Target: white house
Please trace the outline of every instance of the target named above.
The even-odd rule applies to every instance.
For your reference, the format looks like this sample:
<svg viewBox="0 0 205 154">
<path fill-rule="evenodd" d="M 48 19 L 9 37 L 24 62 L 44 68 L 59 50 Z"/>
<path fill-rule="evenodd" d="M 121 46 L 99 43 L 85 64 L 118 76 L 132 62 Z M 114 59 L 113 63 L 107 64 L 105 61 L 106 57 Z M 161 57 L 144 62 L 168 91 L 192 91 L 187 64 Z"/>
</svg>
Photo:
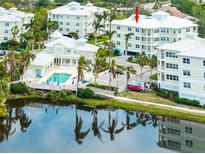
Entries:
<svg viewBox="0 0 205 154">
<path fill-rule="evenodd" d="M 11 8 L 7 10 L 8 9 L 2 8 L 0 6 L 0 38 L 0 42 L 5 42 L 11 39 L 12 37 L 12 29 L 14 26 L 18 26 L 19 32 L 18 36 L 22 33 L 26 31 L 24 26 L 22 25 L 29 23 L 34 16 L 32 13 L 27 13 L 20 11 L 15 8 Z"/>
<path fill-rule="evenodd" d="M 188 38 L 178 42 L 172 43 L 168 43 L 157 47 L 158 51 L 158 84 L 160 88 L 165 89 L 171 90 L 178 91 L 181 98 L 186 98 L 194 100 L 200 100 L 201 104 L 205 104 L 205 50 L 204 52 L 205 46 L 205 39 L 199 38 L 195 35 L 191 34 Z"/>
<path fill-rule="evenodd" d="M 80 35 L 78 36 L 85 36 L 90 33 L 92 33 L 95 31 L 94 28 L 93 24 L 96 19 L 96 14 L 102 14 L 104 10 L 105 11 L 109 11 L 107 9 L 94 6 L 90 3 L 88 3 L 85 5 L 81 5 L 80 3 L 76 2 L 73 1 L 65 5 L 49 11 L 48 15 L 48 19 L 53 21 L 57 21 L 59 23 L 59 27 L 58 29 L 62 34 L 67 35 L 68 35 L 69 32 L 76 32 Z M 102 21 L 102 25 L 103 23 L 105 27 L 105 31 L 109 29 L 109 23 L 107 19 L 106 21 Z"/>
<path fill-rule="evenodd" d="M 97 51 L 98 51 L 99 47 L 86 43 L 86 40 L 83 39 L 75 40 L 62 35 L 60 32 L 56 31 L 50 36 L 50 40 L 45 44 L 45 49 L 37 53 L 35 59 L 32 61 L 27 70 L 24 74 L 22 78 L 24 78 L 22 80 L 28 83 L 32 83 L 36 85 L 43 85 L 47 86 L 48 84 L 51 85 L 51 84 L 56 86 L 60 84 L 69 87 L 70 85 L 74 85 L 74 81 L 76 81 L 77 73 L 78 61 L 81 55 L 82 56 L 86 57 L 86 58 L 90 64 L 94 64 L 94 56 Z M 85 72 L 85 80 L 89 82 L 92 78 L 92 72 Z"/>
<path fill-rule="evenodd" d="M 129 33 L 133 33 L 133 34 L 129 40 L 128 45 L 128 51 L 130 52 L 139 53 L 143 51 L 149 56 L 153 54 L 156 54 L 156 47 L 160 45 L 165 43 L 169 43 L 178 41 L 183 40 L 186 33 L 191 32 L 197 32 L 197 25 L 191 21 L 173 16 L 172 16 L 165 12 L 159 11 L 154 13 L 153 12 L 152 16 L 147 16 L 141 15 L 140 14 L 139 19 L 137 24 L 135 20 L 135 15 L 133 15 L 127 19 L 121 20 L 116 20 L 112 21 L 112 31 L 116 31 L 116 33 L 113 37 L 112 39 L 115 44 L 117 49 L 124 51 L 125 49 L 125 34 Z"/>
</svg>

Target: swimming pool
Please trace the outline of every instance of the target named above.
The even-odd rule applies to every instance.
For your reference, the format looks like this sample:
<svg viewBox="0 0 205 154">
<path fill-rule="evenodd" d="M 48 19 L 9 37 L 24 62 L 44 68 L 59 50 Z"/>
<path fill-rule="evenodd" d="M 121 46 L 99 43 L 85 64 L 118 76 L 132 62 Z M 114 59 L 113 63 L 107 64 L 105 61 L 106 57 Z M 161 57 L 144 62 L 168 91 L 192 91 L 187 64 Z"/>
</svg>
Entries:
<svg viewBox="0 0 205 154">
<path fill-rule="evenodd" d="M 48 82 L 63 83 L 65 83 L 71 76 L 71 74 L 61 73 L 54 73 L 53 75 L 48 78 Z"/>
</svg>

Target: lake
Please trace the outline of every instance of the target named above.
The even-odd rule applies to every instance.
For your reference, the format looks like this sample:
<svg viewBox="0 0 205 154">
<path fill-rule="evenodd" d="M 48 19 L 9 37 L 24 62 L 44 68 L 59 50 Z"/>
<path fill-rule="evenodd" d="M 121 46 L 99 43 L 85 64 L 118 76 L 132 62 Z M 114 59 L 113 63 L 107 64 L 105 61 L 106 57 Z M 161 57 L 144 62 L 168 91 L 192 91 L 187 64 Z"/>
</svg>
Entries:
<svg viewBox="0 0 205 154">
<path fill-rule="evenodd" d="M 157 153 L 166 152 L 205 152 L 205 124 L 196 123 L 178 119 L 168 118 L 152 115 L 148 113 L 138 113 L 121 110 L 107 109 L 97 109 L 92 107 L 71 105 L 69 106 L 58 106 L 35 103 L 30 103 L 26 105 L 9 105 L 9 116 L 5 119 L 0 119 L 0 152 L 71 152 L 149 152 L 153 152 Z"/>
</svg>

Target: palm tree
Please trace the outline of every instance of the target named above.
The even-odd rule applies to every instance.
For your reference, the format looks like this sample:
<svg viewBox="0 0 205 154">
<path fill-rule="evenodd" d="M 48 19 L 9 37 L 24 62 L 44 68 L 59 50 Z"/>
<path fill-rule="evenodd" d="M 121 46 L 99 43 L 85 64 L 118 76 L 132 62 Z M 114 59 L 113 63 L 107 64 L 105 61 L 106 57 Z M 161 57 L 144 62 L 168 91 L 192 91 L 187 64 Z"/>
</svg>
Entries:
<svg viewBox="0 0 205 154">
<path fill-rule="evenodd" d="M 126 73 L 127 84 L 126 88 L 128 91 L 127 87 L 128 88 L 129 81 L 131 76 L 131 72 L 132 74 L 136 74 L 136 70 L 131 66 L 127 66 L 125 69 Z"/>
<path fill-rule="evenodd" d="M 19 30 L 17 25 L 15 26 L 11 29 L 12 35 L 12 39 L 16 41 L 16 38 L 19 33 Z"/>
<path fill-rule="evenodd" d="M 19 56 L 17 52 L 13 51 L 14 52 L 9 52 L 7 55 L 5 61 L 6 59 L 6 61 L 10 66 L 10 77 L 11 81 L 14 81 L 15 80 L 15 76 L 18 60 L 19 59 L 18 56 Z"/>
<path fill-rule="evenodd" d="M 20 54 L 21 63 L 20 61 L 21 67 L 21 72 L 23 75 L 25 68 L 26 70 L 29 65 L 31 61 L 35 59 L 35 54 L 33 54 L 33 52 L 31 50 L 27 49 L 26 51 L 22 51 Z"/>
<path fill-rule="evenodd" d="M 136 59 L 137 63 L 137 65 L 138 63 L 141 69 L 141 72 L 140 77 L 142 80 L 142 72 L 144 67 L 147 63 L 148 59 L 145 53 L 143 52 L 141 53 L 137 56 L 137 61 Z"/>
<path fill-rule="evenodd" d="M 127 67 L 127 58 L 128 46 L 128 42 L 131 36 L 135 34 L 132 33 L 127 33 L 129 34 L 125 34 L 125 67 Z"/>
<path fill-rule="evenodd" d="M 22 25 L 26 27 L 24 28 L 33 34 L 35 27 L 35 19 L 33 18 L 31 18 L 30 22 L 26 24 Z"/>
<path fill-rule="evenodd" d="M 150 68 L 150 83 L 151 81 L 152 73 L 153 69 L 157 67 L 157 56 L 153 55 L 152 56 L 149 60 L 148 58 L 148 64 Z"/>
<path fill-rule="evenodd" d="M 89 71 L 90 67 L 89 68 L 89 63 L 88 62 L 84 56 L 81 56 L 78 61 L 78 65 L 77 69 L 78 73 L 77 79 L 77 83 L 76 96 L 78 92 L 79 82 L 83 80 L 84 78 L 84 71 Z"/>
<path fill-rule="evenodd" d="M 57 21 L 52 21 L 49 19 L 47 23 L 47 29 L 48 35 L 52 34 L 50 33 L 58 29 L 59 26 Z"/>
<path fill-rule="evenodd" d="M 42 44 L 44 44 L 44 42 L 47 38 L 47 33 L 43 31 L 36 31 L 34 34 L 34 38 L 36 42 L 38 45 L 38 49 L 41 49 Z"/>
<path fill-rule="evenodd" d="M 33 121 L 29 119 L 29 116 L 28 118 L 26 114 L 21 108 L 19 118 L 19 122 L 21 127 L 21 131 L 24 132 L 26 132 L 26 130 L 30 125 L 32 122 Z"/>
<path fill-rule="evenodd" d="M 95 30 L 94 34 L 95 32 L 95 46 L 97 43 L 97 39 L 98 33 L 99 31 L 103 31 L 102 27 L 103 28 L 105 27 L 102 25 L 101 24 L 99 21 L 95 20 L 93 24 Z"/>
<path fill-rule="evenodd" d="M 109 27 L 110 33 L 112 31 L 111 24 L 111 23 L 115 18 L 116 20 L 116 15 L 115 11 L 116 13 L 116 8 L 115 8 L 112 10 L 111 11 L 109 15 L 109 23 L 110 29 Z"/>
<path fill-rule="evenodd" d="M 104 69 L 106 62 L 107 57 L 107 53 L 105 49 L 99 48 L 101 49 L 98 49 L 97 53 L 96 53 L 94 58 L 95 62 L 93 68 L 94 66 L 95 82 L 94 80 L 95 84 L 95 88 L 96 86 L 98 75 L 100 71 L 100 70 Z"/>
<path fill-rule="evenodd" d="M 104 10 L 102 14 L 103 20 L 104 31 L 106 31 L 106 22 L 109 18 L 110 15 L 109 12 Z"/>
<path fill-rule="evenodd" d="M 34 49 L 35 39 L 34 35 L 30 32 L 24 32 L 26 33 L 22 33 L 20 36 L 21 40 L 21 42 L 26 43 L 27 48 L 32 50 L 33 52 Z"/>
</svg>

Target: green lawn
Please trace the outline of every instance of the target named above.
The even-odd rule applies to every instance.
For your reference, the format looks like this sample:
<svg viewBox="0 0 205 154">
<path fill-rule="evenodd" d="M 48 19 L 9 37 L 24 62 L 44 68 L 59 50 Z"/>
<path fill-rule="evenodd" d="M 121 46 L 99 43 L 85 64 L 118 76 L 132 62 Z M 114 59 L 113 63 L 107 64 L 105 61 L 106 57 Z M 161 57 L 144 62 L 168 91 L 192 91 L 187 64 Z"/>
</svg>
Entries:
<svg viewBox="0 0 205 154">
<path fill-rule="evenodd" d="M 100 35 L 102 36 L 99 36 L 97 40 L 97 45 L 99 43 L 103 43 L 109 40 L 109 38 L 104 35 Z M 95 44 L 95 39 L 91 39 L 93 40 L 88 40 L 88 43 L 96 45 Z"/>
<path fill-rule="evenodd" d="M 195 107 L 186 105 L 179 104 L 169 100 L 156 95 L 154 92 L 147 92 L 145 93 L 130 91 L 126 92 L 123 92 L 119 94 L 119 96 L 126 97 L 132 99 L 134 99 L 144 101 L 151 102 L 159 104 L 163 104 L 167 105 L 176 106 L 185 107 L 190 109 L 205 110 L 204 108 Z"/>
</svg>

